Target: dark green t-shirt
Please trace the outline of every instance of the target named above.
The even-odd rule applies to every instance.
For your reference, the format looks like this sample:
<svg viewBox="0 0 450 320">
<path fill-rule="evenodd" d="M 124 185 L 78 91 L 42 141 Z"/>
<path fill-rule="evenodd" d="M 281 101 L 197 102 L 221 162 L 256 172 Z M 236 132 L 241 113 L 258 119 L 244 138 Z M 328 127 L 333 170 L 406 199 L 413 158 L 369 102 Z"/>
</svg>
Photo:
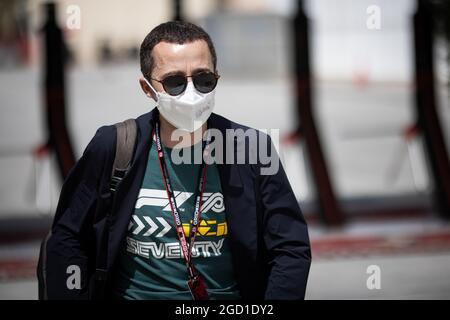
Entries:
<svg viewBox="0 0 450 320">
<path fill-rule="evenodd" d="M 192 299 L 187 284 L 187 272 L 175 230 L 174 223 L 160 169 L 156 148 L 152 145 L 144 178 L 128 228 L 127 234 L 120 254 L 113 288 L 116 297 L 127 299 Z M 227 238 L 228 232 L 224 202 L 217 165 L 208 165 L 206 183 L 204 192 L 200 226 L 197 234 L 193 252 L 193 262 L 196 269 L 203 277 L 211 299 L 239 299 L 239 294 L 234 276 L 231 254 Z M 165 159 L 176 201 L 185 232 L 188 237 L 194 210 L 195 196 L 200 168 L 200 164 L 174 164 L 170 156 L 172 152 L 180 152 L 180 149 L 165 149 Z M 202 147 L 200 143 L 192 147 L 183 149 L 182 152 L 190 152 L 193 160 L 194 150 Z"/>
</svg>

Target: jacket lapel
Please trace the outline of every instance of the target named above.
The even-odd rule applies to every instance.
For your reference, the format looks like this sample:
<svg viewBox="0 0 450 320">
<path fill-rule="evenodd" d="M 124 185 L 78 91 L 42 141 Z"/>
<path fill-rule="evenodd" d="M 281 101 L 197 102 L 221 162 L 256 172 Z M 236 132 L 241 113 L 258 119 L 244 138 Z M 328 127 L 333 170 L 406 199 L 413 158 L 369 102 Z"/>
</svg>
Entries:
<svg viewBox="0 0 450 320">
<path fill-rule="evenodd" d="M 231 122 L 213 113 L 210 117 L 208 124 L 210 128 L 219 130 L 224 138 L 223 141 L 224 143 L 222 152 L 223 156 L 224 164 L 218 164 L 219 172 L 223 189 L 236 188 L 242 188 L 243 186 L 241 178 L 239 172 L 239 166 L 225 164 L 226 154 L 226 147 L 227 143 L 234 143 L 233 149 L 236 157 L 236 141 L 226 141 L 226 129 L 232 129 Z"/>
<path fill-rule="evenodd" d="M 233 144 L 234 159 L 236 159 L 237 147 L 237 143 L 236 139 L 229 141 L 226 140 L 226 129 L 235 129 L 232 122 L 215 114 L 212 114 L 209 121 L 209 127 L 220 130 L 223 138 L 223 155 L 224 163 L 218 164 L 218 168 L 221 181 L 222 190 L 224 198 L 227 220 L 229 227 L 231 243 L 235 248 L 248 245 L 244 243 L 251 237 L 246 236 L 247 234 L 243 228 L 244 219 L 249 216 L 249 210 L 246 199 L 248 198 L 249 191 L 253 190 L 251 185 L 244 189 L 242 173 L 244 165 L 234 164 L 229 164 L 225 163 L 226 155 L 226 151 L 231 149 L 226 147 L 229 143 Z"/>
</svg>

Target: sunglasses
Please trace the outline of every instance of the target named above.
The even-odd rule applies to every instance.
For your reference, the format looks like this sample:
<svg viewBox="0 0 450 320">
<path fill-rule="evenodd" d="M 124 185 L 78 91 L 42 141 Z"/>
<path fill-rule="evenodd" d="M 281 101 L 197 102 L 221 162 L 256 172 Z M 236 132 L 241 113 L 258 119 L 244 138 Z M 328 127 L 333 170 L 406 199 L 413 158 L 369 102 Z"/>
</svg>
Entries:
<svg viewBox="0 0 450 320">
<path fill-rule="evenodd" d="M 150 78 L 153 80 L 161 83 L 165 91 L 170 95 L 174 96 L 178 95 L 182 93 L 186 90 L 188 79 L 186 78 L 192 78 L 193 83 L 195 88 L 200 92 L 205 94 L 213 91 L 217 84 L 217 80 L 221 77 L 215 73 L 208 71 L 197 73 L 191 76 L 187 76 L 179 74 L 175 75 L 170 75 L 161 80 Z"/>
</svg>

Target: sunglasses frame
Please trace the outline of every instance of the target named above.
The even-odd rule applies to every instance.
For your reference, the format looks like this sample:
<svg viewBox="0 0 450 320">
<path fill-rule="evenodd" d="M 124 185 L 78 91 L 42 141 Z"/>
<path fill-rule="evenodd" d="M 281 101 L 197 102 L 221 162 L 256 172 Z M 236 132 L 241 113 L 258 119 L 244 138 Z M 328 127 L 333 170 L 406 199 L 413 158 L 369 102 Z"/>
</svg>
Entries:
<svg viewBox="0 0 450 320">
<path fill-rule="evenodd" d="M 195 77 L 202 74 L 206 73 L 214 75 L 214 76 L 216 80 L 214 87 L 208 92 L 203 94 L 206 94 L 214 90 L 217 85 L 218 79 L 221 77 L 217 73 L 209 71 L 201 71 L 201 72 L 188 76 L 179 74 L 175 75 L 170 75 L 166 77 L 163 79 L 149 78 L 152 80 L 159 82 L 163 87 L 166 93 L 172 96 L 176 96 L 182 94 L 186 90 L 188 83 L 188 79 L 186 78 L 193 78 Z M 167 90 L 165 84 L 164 86 L 164 81 L 168 78 L 175 76 L 180 76 L 185 78 L 185 83 L 183 89 L 180 93 L 176 94 L 172 94 Z M 195 84 L 194 78 L 193 83 L 195 88 L 200 92 Z"/>
</svg>

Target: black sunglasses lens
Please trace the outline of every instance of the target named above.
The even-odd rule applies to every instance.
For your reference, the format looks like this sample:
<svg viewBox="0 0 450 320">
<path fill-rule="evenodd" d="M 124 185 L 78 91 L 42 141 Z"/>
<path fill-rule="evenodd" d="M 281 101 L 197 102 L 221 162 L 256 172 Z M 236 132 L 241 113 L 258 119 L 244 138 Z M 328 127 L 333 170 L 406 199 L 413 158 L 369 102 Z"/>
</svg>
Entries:
<svg viewBox="0 0 450 320">
<path fill-rule="evenodd" d="M 180 75 L 172 75 L 174 76 L 169 76 L 165 78 L 162 82 L 165 90 L 169 95 L 178 95 L 182 93 L 185 89 L 187 85 L 187 80 L 184 76 Z"/>
<path fill-rule="evenodd" d="M 200 73 L 193 76 L 193 80 L 195 88 L 200 92 L 203 93 L 208 93 L 212 91 L 215 87 L 217 83 L 217 78 L 215 74 L 210 72 L 203 72 L 205 73 Z"/>
</svg>

